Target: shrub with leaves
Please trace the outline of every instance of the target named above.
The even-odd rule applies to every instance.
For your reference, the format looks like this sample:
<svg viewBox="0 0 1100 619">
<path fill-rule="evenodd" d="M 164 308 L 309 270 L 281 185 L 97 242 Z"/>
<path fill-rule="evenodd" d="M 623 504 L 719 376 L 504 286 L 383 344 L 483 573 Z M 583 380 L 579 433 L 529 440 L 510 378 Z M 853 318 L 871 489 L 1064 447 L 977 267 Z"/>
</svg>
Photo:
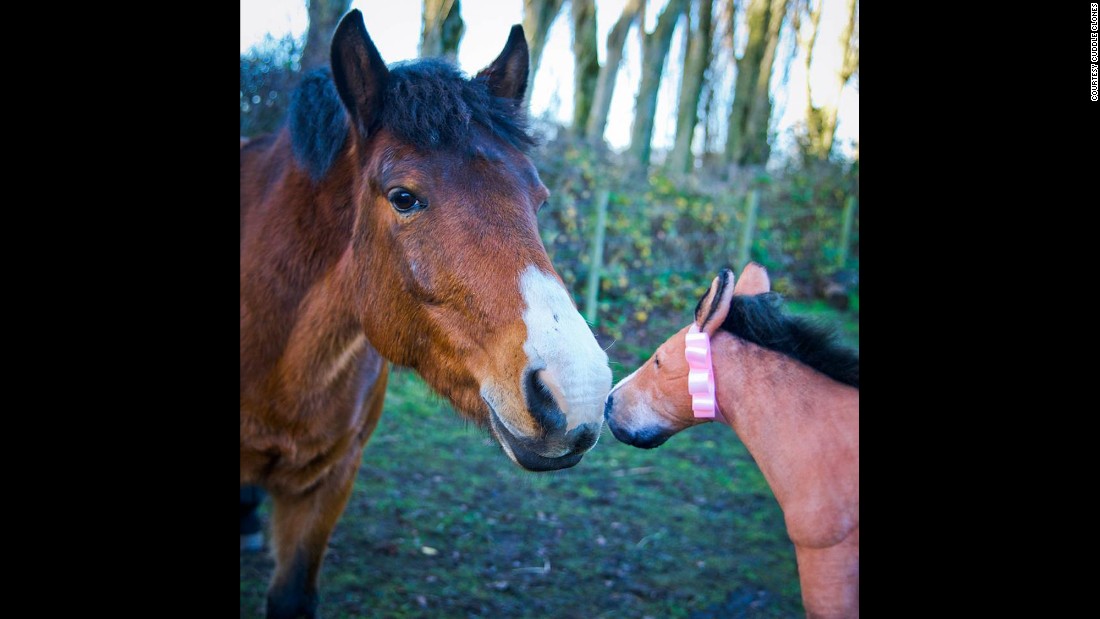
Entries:
<svg viewBox="0 0 1100 619">
<path fill-rule="evenodd" d="M 545 144 L 535 158 L 544 182 L 552 191 L 551 205 L 540 214 L 540 229 L 552 261 L 583 310 L 596 221 L 596 201 L 601 188 L 610 191 L 600 283 L 598 333 L 620 343 L 610 354 L 625 364 L 649 355 L 655 346 L 690 319 L 693 308 L 720 268 L 728 266 L 739 271 L 743 265 L 737 264 L 749 193 L 756 189 L 761 197 L 749 257 L 765 265 L 773 275 L 773 288 L 789 297 L 808 300 L 820 296 L 825 284 L 842 269 L 858 274 L 858 217 L 854 221 L 846 265 L 837 265 L 845 199 L 850 195 L 858 196 L 858 166 L 840 163 L 813 164 L 791 163 L 772 175 L 759 171 L 724 179 L 716 172 L 706 170 L 685 181 L 675 181 L 658 168 L 639 181 L 622 172 L 630 167 L 619 156 L 572 139 L 562 130 Z"/>
<path fill-rule="evenodd" d="M 298 82 L 300 70 L 299 64 L 304 43 L 302 38 L 296 38 L 289 35 L 277 40 L 270 35 L 240 56 L 240 136 L 251 137 L 274 131 L 279 128 L 284 120 L 292 91 Z"/>
</svg>

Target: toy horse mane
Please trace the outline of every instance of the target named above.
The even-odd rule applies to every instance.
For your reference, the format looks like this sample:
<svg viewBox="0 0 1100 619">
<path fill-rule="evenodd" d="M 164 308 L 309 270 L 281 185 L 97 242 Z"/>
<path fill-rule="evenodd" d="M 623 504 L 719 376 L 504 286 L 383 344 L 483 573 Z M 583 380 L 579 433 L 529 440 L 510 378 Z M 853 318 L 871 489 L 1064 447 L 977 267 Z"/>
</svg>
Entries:
<svg viewBox="0 0 1100 619">
<path fill-rule="evenodd" d="M 774 291 L 756 295 L 736 295 L 732 297 L 729 313 L 720 327 L 742 339 L 786 355 L 838 381 L 859 389 L 859 357 L 858 352 L 841 344 L 838 340 L 836 331 L 822 326 L 804 318 L 787 315 L 782 310 L 782 297 Z"/>
</svg>

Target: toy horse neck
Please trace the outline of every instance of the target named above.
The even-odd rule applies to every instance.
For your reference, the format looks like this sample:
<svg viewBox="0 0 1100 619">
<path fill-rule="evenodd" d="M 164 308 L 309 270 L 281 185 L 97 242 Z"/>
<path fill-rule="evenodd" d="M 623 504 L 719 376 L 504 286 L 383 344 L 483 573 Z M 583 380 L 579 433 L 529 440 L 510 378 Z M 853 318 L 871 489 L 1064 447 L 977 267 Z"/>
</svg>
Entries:
<svg viewBox="0 0 1100 619">
<path fill-rule="evenodd" d="M 712 338 L 712 353 L 717 382 L 716 396 L 726 424 L 730 425 L 755 459 L 783 511 L 788 533 L 795 547 L 803 583 L 804 604 L 809 616 L 858 616 L 858 565 L 859 483 L 858 390 L 834 380 L 786 356 L 722 332 Z"/>
<path fill-rule="evenodd" d="M 858 390 L 838 382 L 777 352 L 746 342 L 727 333 L 719 333 L 713 340 L 713 359 L 718 384 L 716 395 L 725 420 L 739 436 L 756 459 L 785 511 L 788 503 L 797 503 L 802 495 L 814 492 L 820 485 L 808 485 L 803 481 L 825 474 L 839 475 L 842 471 L 827 470 L 835 462 L 847 463 L 850 457 L 858 460 Z"/>
</svg>

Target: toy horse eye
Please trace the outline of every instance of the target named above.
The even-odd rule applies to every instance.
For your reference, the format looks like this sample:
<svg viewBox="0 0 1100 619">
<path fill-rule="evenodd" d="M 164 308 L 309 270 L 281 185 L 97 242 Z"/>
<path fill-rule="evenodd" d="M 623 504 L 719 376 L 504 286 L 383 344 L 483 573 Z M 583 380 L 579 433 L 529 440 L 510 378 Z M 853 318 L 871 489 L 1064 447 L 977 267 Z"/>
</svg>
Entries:
<svg viewBox="0 0 1100 619">
<path fill-rule="evenodd" d="M 655 355 L 654 357 L 655 365 L 659 370 L 660 367 L 660 363 L 659 356 Z"/>
<path fill-rule="evenodd" d="M 391 190 L 388 195 L 388 199 L 396 210 L 403 213 L 407 213 L 415 208 L 422 208 L 427 204 L 420 201 L 416 196 L 405 189 L 400 187 Z"/>
</svg>

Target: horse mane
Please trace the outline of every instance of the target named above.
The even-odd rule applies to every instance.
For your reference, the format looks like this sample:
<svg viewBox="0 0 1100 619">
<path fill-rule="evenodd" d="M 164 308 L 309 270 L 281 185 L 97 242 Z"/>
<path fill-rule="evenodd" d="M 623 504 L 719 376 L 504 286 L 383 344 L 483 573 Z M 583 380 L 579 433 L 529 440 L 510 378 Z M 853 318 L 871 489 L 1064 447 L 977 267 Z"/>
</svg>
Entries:
<svg viewBox="0 0 1100 619">
<path fill-rule="evenodd" d="M 782 310 L 782 297 L 774 291 L 757 295 L 733 295 L 729 312 L 721 327 L 737 337 L 788 356 L 842 383 L 859 389 L 859 356 L 857 351 L 847 347 L 839 342 L 836 331 L 807 319 L 786 314 Z"/>
<path fill-rule="evenodd" d="M 395 63 L 390 66 L 378 122 L 370 130 L 380 127 L 388 129 L 402 140 L 420 149 L 460 149 L 466 152 L 473 152 L 472 125 L 478 125 L 527 154 L 537 142 L 529 132 L 525 108 L 519 101 L 494 96 L 489 92 L 487 77 L 467 78 L 456 66 L 442 59 L 422 59 Z M 328 67 L 309 72 L 293 93 L 288 116 L 292 147 L 297 161 L 308 170 L 315 182 L 322 179 L 346 144 L 349 122 Z"/>
<path fill-rule="evenodd" d="M 328 68 L 323 68 L 308 73 L 293 93 L 288 113 L 288 123 L 293 153 L 297 161 L 308 171 L 315 182 L 324 178 L 337 156 L 344 149 L 349 127 L 348 118 Z"/>
</svg>

